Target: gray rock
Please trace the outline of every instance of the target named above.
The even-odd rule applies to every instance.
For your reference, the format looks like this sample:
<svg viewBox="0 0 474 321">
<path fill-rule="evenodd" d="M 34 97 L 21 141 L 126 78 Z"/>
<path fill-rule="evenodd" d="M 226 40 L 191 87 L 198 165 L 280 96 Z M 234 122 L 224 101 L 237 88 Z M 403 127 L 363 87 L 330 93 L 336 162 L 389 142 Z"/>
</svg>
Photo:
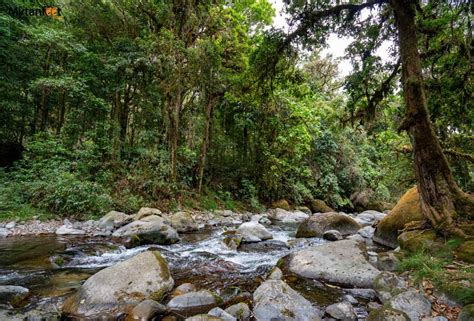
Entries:
<svg viewBox="0 0 474 321">
<path fill-rule="evenodd" d="M 202 291 L 189 292 L 175 297 L 170 300 L 167 305 L 170 310 L 177 313 L 188 316 L 200 313 L 206 312 L 215 307 L 221 303 L 220 297 L 216 294 L 210 291 L 204 290 L 200 290 Z"/>
<path fill-rule="evenodd" d="M 378 265 L 377 266 L 380 270 L 385 271 L 396 271 L 400 262 L 398 258 L 394 253 L 390 252 L 379 253 L 379 258 L 377 263 Z"/>
<path fill-rule="evenodd" d="M 269 211 L 269 217 L 274 220 L 288 223 L 301 222 L 308 218 L 309 216 L 308 214 L 301 211 L 288 211 L 280 208 L 276 208 Z"/>
<path fill-rule="evenodd" d="M 442 316 L 437 316 L 433 317 L 428 317 L 422 318 L 422 320 L 420 321 L 449 321 L 446 317 Z"/>
<path fill-rule="evenodd" d="M 242 302 L 231 306 L 224 310 L 228 313 L 236 318 L 240 320 L 244 320 L 245 321 L 250 319 L 251 315 L 251 311 L 247 304 Z"/>
<path fill-rule="evenodd" d="M 296 237 L 322 237 L 324 232 L 330 230 L 337 230 L 344 236 L 355 234 L 362 226 L 349 216 L 344 214 L 333 212 L 329 212 L 325 213 L 317 214 L 311 216 L 299 225 L 296 233 Z"/>
<path fill-rule="evenodd" d="M 431 304 L 428 299 L 418 292 L 414 290 L 409 290 L 399 294 L 395 296 L 388 302 L 389 306 L 393 308 L 401 311 L 407 314 L 411 321 L 416 321 L 420 320 L 423 316 L 429 316 L 431 311 Z"/>
<path fill-rule="evenodd" d="M 343 237 L 339 231 L 335 230 L 328 230 L 323 233 L 323 238 L 330 241 L 335 241 L 342 240 L 343 238 Z"/>
<path fill-rule="evenodd" d="M 10 285 L 0 285 L 0 304 L 10 304 L 14 306 L 19 303 L 29 295 L 30 291 L 26 288 L 20 286 Z"/>
<path fill-rule="evenodd" d="M 134 307 L 131 313 L 131 318 L 134 320 L 146 321 L 150 320 L 154 317 L 164 313 L 167 311 L 167 307 L 153 300 L 144 300 Z"/>
<path fill-rule="evenodd" d="M 345 295 L 344 294 L 343 299 L 346 301 L 352 304 L 357 304 L 358 302 L 357 298 L 356 300 L 352 295 Z"/>
<path fill-rule="evenodd" d="M 356 320 L 357 316 L 353 307 L 349 302 L 340 302 L 328 306 L 326 309 L 326 313 L 332 317 L 339 320 L 348 321 Z"/>
<path fill-rule="evenodd" d="M 367 305 L 367 307 L 369 311 L 381 309 L 382 307 L 383 306 L 379 303 L 375 302 L 369 302 Z"/>
<path fill-rule="evenodd" d="M 124 311 L 137 304 L 141 301 L 148 298 L 159 300 L 165 294 L 173 288 L 174 282 L 170 274 L 167 263 L 158 251 L 147 251 L 138 254 L 122 262 L 102 270 L 90 277 L 80 288 L 76 295 L 66 302 L 62 310 L 67 314 L 77 315 L 86 317 L 108 312 L 120 310 Z"/>
<path fill-rule="evenodd" d="M 369 300 L 372 300 L 376 298 L 376 292 L 372 289 L 345 289 L 346 292 L 356 297 Z"/>
<path fill-rule="evenodd" d="M 365 256 L 365 245 L 352 240 L 342 240 L 321 245 L 312 246 L 289 255 L 289 270 L 294 273 L 303 277 L 320 280 L 327 282 L 364 288 L 371 288 L 375 278 L 380 272 L 368 262 Z"/>
<path fill-rule="evenodd" d="M 4 226 L 6 227 L 4 228 L 11 229 L 15 228 L 16 224 L 16 222 L 14 221 L 12 221 L 8 223 Z"/>
<path fill-rule="evenodd" d="M 367 210 L 357 215 L 355 219 L 357 222 L 364 226 L 370 226 L 384 218 L 386 214 L 376 211 L 372 210 Z"/>
<path fill-rule="evenodd" d="M 113 233 L 113 237 L 124 238 L 130 238 L 134 244 L 131 245 L 154 244 L 172 244 L 179 241 L 179 236 L 175 229 L 164 223 L 163 218 L 153 215 L 146 217 L 142 220 L 132 222 L 120 228 Z"/>
<path fill-rule="evenodd" d="M 10 231 L 8 229 L 4 228 L 0 228 L 0 239 L 8 237 L 8 236 L 10 233 Z"/>
<path fill-rule="evenodd" d="M 259 321 L 291 320 L 300 321 L 320 321 L 319 311 L 308 301 L 290 287 L 285 282 L 278 280 L 267 280 L 258 287 L 253 296 L 254 306 L 254 316 Z"/>
<path fill-rule="evenodd" d="M 85 231 L 66 226 L 67 225 L 62 225 L 62 226 L 57 229 L 56 229 L 55 233 L 58 235 L 82 235 L 86 233 Z"/>
<path fill-rule="evenodd" d="M 269 239 L 273 238 L 272 234 L 261 224 L 257 222 L 247 222 L 240 225 L 235 233 L 242 236 L 242 242 L 258 242 Z"/>
<path fill-rule="evenodd" d="M 98 225 L 100 228 L 109 229 L 113 229 L 118 228 L 132 221 L 133 217 L 133 216 L 120 212 L 116 211 L 110 211 L 105 215 L 98 221 Z"/>
<path fill-rule="evenodd" d="M 177 212 L 172 214 L 166 218 L 166 221 L 175 229 L 179 232 L 189 232 L 198 230 L 198 225 L 197 223 L 189 212 L 180 211 L 182 212 Z"/>
<path fill-rule="evenodd" d="M 239 247 L 239 251 L 248 252 L 260 253 L 264 252 L 282 250 L 288 249 L 288 244 L 282 241 L 274 240 L 268 240 L 263 241 L 259 242 L 247 243 L 242 243 Z"/>
<path fill-rule="evenodd" d="M 185 321 L 222 321 L 224 320 L 218 317 L 206 314 L 199 314 L 185 319 Z"/>
<path fill-rule="evenodd" d="M 372 239 L 374 235 L 375 228 L 374 228 L 371 226 L 366 226 L 364 227 L 358 231 L 358 234 L 365 238 L 370 239 Z"/>
<path fill-rule="evenodd" d="M 140 220 L 147 216 L 155 215 L 157 216 L 161 216 L 162 214 L 162 213 L 159 209 L 146 207 L 142 207 L 134 216 L 133 219 L 136 220 Z"/>
<path fill-rule="evenodd" d="M 270 272 L 267 278 L 267 279 L 274 280 L 281 280 L 283 277 L 283 273 L 278 267 L 274 267 Z"/>
<path fill-rule="evenodd" d="M 380 301 L 384 303 L 389 300 L 394 296 L 400 293 L 405 291 L 407 289 L 407 285 L 405 281 L 393 273 L 387 272 L 383 272 L 378 275 L 374 281 L 374 288 Z"/>
<path fill-rule="evenodd" d="M 226 321 L 237 321 L 237 318 L 236 318 L 232 315 L 222 309 L 218 307 L 214 308 L 208 312 L 208 315 L 214 316 Z"/>
</svg>

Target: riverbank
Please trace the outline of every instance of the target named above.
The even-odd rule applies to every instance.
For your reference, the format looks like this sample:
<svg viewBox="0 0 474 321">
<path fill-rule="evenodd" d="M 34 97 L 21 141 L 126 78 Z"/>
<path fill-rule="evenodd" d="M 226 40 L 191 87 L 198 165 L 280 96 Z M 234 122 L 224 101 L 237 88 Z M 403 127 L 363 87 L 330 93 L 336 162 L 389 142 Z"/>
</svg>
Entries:
<svg viewBox="0 0 474 321">
<path fill-rule="evenodd" d="M 259 214 L 228 211 L 163 213 L 157 209 L 143 208 L 135 214 L 129 214 L 112 211 L 97 221 L 76 222 L 69 220 L 38 222 L 2 223 L 10 234 L 0 241 L 1 270 L 0 287 L 7 285 L 22 286 L 18 299 L 3 306 L 3 317 L 10 320 L 39 315 L 50 317 L 52 321 L 60 315 L 72 317 L 98 314 L 111 319 L 145 310 L 168 320 L 191 318 L 198 313 L 203 320 L 242 320 L 252 318 L 265 321 L 267 317 L 282 317 L 291 320 L 310 315 L 315 318 L 357 320 L 383 320 L 386 313 L 397 315 L 400 320 L 456 320 L 461 310 L 461 305 L 449 298 L 431 283 L 417 279 L 414 271 L 401 273 L 401 267 L 409 270 L 414 268 L 412 255 L 404 258 L 404 251 L 388 249 L 373 242 L 374 227 L 388 215 L 375 211 L 350 214 L 340 213 L 312 213 L 304 209 L 293 211 L 275 209 Z M 139 285 L 154 277 L 147 274 L 154 263 L 141 266 L 134 263 L 130 270 L 125 269 L 137 255 L 144 255 L 152 251 L 159 251 L 162 257 L 155 268 L 169 270 L 169 278 L 156 280 L 157 284 L 166 284 L 160 296 L 148 296 Z M 137 300 L 127 295 L 116 298 L 112 293 L 105 303 L 102 297 L 77 297 L 78 293 L 106 293 L 110 283 L 117 283 L 117 273 L 123 273 L 138 286 L 132 293 L 143 291 L 143 298 L 153 299 L 138 305 Z M 203 300 L 210 304 L 189 308 L 188 303 Z M 130 291 L 125 284 L 109 293 Z M 412 266 L 403 265 L 407 258 L 412 258 Z M 245 317 L 237 314 L 237 310 L 247 311 Z M 106 275 L 113 278 L 107 281 L 98 275 Z M 80 310 L 77 304 L 84 300 L 85 304 Z M 147 280 L 140 279 L 140 275 L 148 275 Z M 97 291 L 87 292 L 92 285 Z M 467 279 L 465 285 L 469 287 L 472 283 Z M 408 300 L 410 305 L 402 304 Z M 89 301 L 97 304 L 87 305 Z"/>
</svg>

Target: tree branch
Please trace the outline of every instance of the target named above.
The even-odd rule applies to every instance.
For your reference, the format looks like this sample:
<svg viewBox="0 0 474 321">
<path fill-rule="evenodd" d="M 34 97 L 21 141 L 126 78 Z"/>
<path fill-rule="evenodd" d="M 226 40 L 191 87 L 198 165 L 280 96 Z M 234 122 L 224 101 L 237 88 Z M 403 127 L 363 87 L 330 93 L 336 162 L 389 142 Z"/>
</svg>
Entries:
<svg viewBox="0 0 474 321">
<path fill-rule="evenodd" d="M 287 36 L 278 48 L 278 52 L 281 52 L 287 48 L 293 41 L 302 36 L 312 27 L 321 20 L 327 17 L 338 15 L 344 11 L 348 11 L 353 14 L 362 10 L 366 8 L 372 7 L 378 4 L 388 3 L 388 0 L 373 0 L 365 3 L 359 4 L 344 4 L 335 6 L 330 8 L 326 10 L 308 12 L 301 23 L 296 30 L 287 35 Z"/>
</svg>

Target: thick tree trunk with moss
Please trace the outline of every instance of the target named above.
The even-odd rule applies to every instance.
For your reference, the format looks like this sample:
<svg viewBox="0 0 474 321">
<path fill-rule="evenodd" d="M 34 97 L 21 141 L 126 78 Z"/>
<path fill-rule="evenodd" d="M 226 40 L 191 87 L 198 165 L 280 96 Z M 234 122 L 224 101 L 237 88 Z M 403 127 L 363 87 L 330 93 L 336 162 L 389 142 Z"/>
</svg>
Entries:
<svg viewBox="0 0 474 321">
<path fill-rule="evenodd" d="M 458 186 L 453 177 L 447 161 L 429 118 L 420 58 L 417 45 L 415 18 L 415 0 L 391 0 L 391 5 L 395 13 L 399 37 L 400 54 L 402 62 L 402 81 L 406 108 L 405 118 L 399 129 L 407 131 L 412 139 L 415 171 L 418 189 L 421 199 L 421 206 L 425 219 L 439 232 L 446 235 L 453 234 L 460 236 L 464 236 L 461 230 L 456 227 L 457 220 L 470 217 L 474 211 L 474 196 L 463 192 Z"/>
</svg>

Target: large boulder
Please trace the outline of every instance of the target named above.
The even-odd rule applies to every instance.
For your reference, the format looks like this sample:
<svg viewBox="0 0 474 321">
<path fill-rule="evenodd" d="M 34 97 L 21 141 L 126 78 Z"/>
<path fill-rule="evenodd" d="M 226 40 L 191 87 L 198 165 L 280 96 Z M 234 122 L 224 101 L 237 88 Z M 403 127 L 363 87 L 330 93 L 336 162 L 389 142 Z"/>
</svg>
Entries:
<svg viewBox="0 0 474 321">
<path fill-rule="evenodd" d="M 334 210 L 326 204 L 323 200 L 315 199 L 316 200 L 312 200 L 310 204 L 310 207 L 314 214 L 315 213 L 320 213 L 333 212 Z"/>
<path fill-rule="evenodd" d="M 257 222 L 251 222 L 247 222 L 240 225 L 236 231 L 236 234 L 242 235 L 242 242 L 258 242 L 269 239 L 273 238 L 272 234 L 261 224 Z"/>
<path fill-rule="evenodd" d="M 353 219 L 347 215 L 342 214 L 334 212 L 329 212 L 327 213 L 317 214 L 313 215 L 304 221 L 299 225 L 296 233 L 296 237 L 322 237 L 325 231 L 332 230 L 337 230 L 344 236 L 358 233 L 356 232 L 363 227 Z"/>
<path fill-rule="evenodd" d="M 388 302 L 388 306 L 392 308 L 403 312 L 407 314 L 411 321 L 417 321 L 421 320 L 424 316 L 429 316 L 431 312 L 431 304 L 425 296 L 415 290 L 409 290 L 399 294 L 394 297 Z"/>
<path fill-rule="evenodd" d="M 272 208 L 278 208 L 283 209 L 287 211 L 291 210 L 290 209 L 290 206 L 287 200 L 283 199 L 277 201 L 274 201 L 272 204 Z"/>
<path fill-rule="evenodd" d="M 198 225 L 197 223 L 189 212 L 180 211 L 182 212 L 177 212 L 172 214 L 167 217 L 167 220 L 171 226 L 179 232 L 190 232 L 198 230 Z"/>
<path fill-rule="evenodd" d="M 319 321 L 320 319 L 319 311 L 309 301 L 304 298 L 284 282 L 280 280 L 267 280 L 258 287 L 254 293 L 253 297 L 254 305 L 254 315 L 257 321 L 285 320 L 314 321 Z"/>
<path fill-rule="evenodd" d="M 136 255 L 125 261 L 104 269 L 91 276 L 80 288 L 78 292 L 67 300 L 63 308 L 63 312 L 68 315 L 83 317 L 98 317 L 102 315 L 116 315 L 130 309 L 133 306 L 146 299 L 150 299 L 159 301 L 168 291 L 172 290 L 174 283 L 169 271 L 168 264 L 158 251 L 147 251 Z"/>
<path fill-rule="evenodd" d="M 132 221 L 133 217 L 133 216 L 120 212 L 116 211 L 110 211 L 105 215 L 98 221 L 98 225 L 99 227 L 111 230 L 112 229 L 118 228 Z"/>
<path fill-rule="evenodd" d="M 179 236 L 175 229 L 166 224 L 162 218 L 158 216 L 152 215 L 153 216 L 148 216 L 138 221 L 134 221 L 120 228 L 113 233 L 113 237 L 127 239 L 130 245 L 155 244 L 162 244 L 166 245 L 175 243 L 179 241 Z"/>
<path fill-rule="evenodd" d="M 285 258 L 288 262 L 287 266 L 289 271 L 306 278 L 315 279 L 331 283 L 362 288 L 372 288 L 374 280 L 380 272 L 366 260 L 366 254 L 365 245 L 354 240 L 342 240 L 338 241 L 314 246 L 296 252 L 291 254 Z"/>
<path fill-rule="evenodd" d="M 397 239 L 400 231 L 404 228 L 405 224 L 415 221 L 423 220 L 423 215 L 421 211 L 419 194 L 416 187 L 413 187 L 405 193 L 390 213 L 381 220 L 377 226 L 375 232 L 373 239 L 376 242 L 395 249 L 398 245 Z"/>
<path fill-rule="evenodd" d="M 21 286 L 9 285 L 0 285 L 0 305 L 3 304 L 9 304 L 13 306 L 17 305 L 18 304 L 28 296 L 30 292 L 28 289 Z"/>
<path fill-rule="evenodd" d="M 303 221 L 309 217 L 309 215 L 301 211 L 288 211 L 280 208 L 276 208 L 269 211 L 269 213 L 268 217 L 276 221 L 282 221 L 280 222 L 290 223 L 299 222 Z"/>
<path fill-rule="evenodd" d="M 206 290 L 200 290 L 186 293 L 172 298 L 167 305 L 170 310 L 181 315 L 189 316 L 197 314 L 206 312 L 222 303 L 222 299 L 216 294 L 210 291 Z"/>
</svg>

